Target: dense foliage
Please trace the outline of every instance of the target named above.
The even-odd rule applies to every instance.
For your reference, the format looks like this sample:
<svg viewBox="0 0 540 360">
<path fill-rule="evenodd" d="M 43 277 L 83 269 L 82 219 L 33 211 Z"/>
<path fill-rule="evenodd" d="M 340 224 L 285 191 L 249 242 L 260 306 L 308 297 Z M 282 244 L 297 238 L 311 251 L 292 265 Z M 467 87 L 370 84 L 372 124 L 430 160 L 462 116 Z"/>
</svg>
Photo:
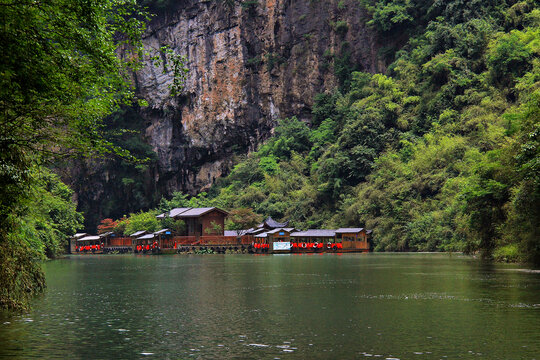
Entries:
<svg viewBox="0 0 540 360">
<path fill-rule="evenodd" d="M 508 2 L 409 1 L 387 0 L 374 3 L 365 2 L 373 15 L 372 25 L 385 37 L 396 36 L 405 30 L 413 36 L 397 54 L 386 75 L 354 72 L 349 79 L 348 91 L 342 93 L 337 90 L 316 96 L 311 126 L 292 118 L 280 121 L 273 137 L 256 152 L 241 160 L 227 177 L 210 191 L 210 198 L 227 208 L 250 207 L 260 214 L 267 214 L 279 219 L 290 219 L 296 227 L 328 227 L 360 225 L 375 229 L 376 249 L 398 251 L 480 251 L 485 255 L 514 260 L 523 259 L 540 262 L 539 84 L 540 12 L 533 1 Z"/>
<path fill-rule="evenodd" d="M 2 22 L 0 41 L 2 52 L 0 63 L 0 207 L 0 307 L 23 308 L 32 294 L 43 287 L 43 277 L 36 262 L 42 255 L 55 256 L 63 249 L 66 234 L 72 233 L 81 220 L 69 204 L 69 190 L 55 177 L 48 174 L 42 167 L 55 159 L 75 155 L 93 156 L 115 154 L 128 157 L 128 152 L 115 146 L 103 136 L 102 119 L 123 104 L 131 103 L 132 95 L 128 79 L 129 71 L 140 66 L 143 54 L 140 40 L 144 27 L 145 14 L 139 11 L 134 0 L 108 0 L 86 1 L 46 0 L 38 2 L 24 0 L 20 1 L 3 1 L 0 7 L 0 18 Z M 125 56 L 120 59 L 117 55 L 120 48 Z"/>
<path fill-rule="evenodd" d="M 262 216 L 257 214 L 250 208 L 240 208 L 236 209 L 232 209 L 229 213 L 227 219 L 226 227 L 230 230 L 234 230 L 237 236 L 242 236 L 246 234 L 248 230 L 260 224 L 262 220 Z"/>
<path fill-rule="evenodd" d="M 45 285 L 38 261 L 47 258 L 53 258 L 63 253 L 69 247 L 69 237 L 81 227 L 83 219 L 82 214 L 76 211 L 76 207 L 72 200 L 72 191 L 59 180 L 58 176 L 44 169 L 31 168 L 28 177 L 32 179 L 31 192 L 19 205 L 26 211 L 15 219 L 16 224 L 6 238 L 2 239 L 2 251 L 0 251 L 0 301 L 0 307 L 17 308 L 25 306 L 32 295 L 40 291 Z"/>
</svg>

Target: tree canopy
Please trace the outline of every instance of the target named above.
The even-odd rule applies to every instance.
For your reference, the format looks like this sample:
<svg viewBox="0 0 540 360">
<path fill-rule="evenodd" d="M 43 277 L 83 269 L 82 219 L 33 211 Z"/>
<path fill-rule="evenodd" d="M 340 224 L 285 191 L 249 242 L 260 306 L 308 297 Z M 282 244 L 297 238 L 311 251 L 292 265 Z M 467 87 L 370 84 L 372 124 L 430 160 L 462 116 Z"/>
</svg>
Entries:
<svg viewBox="0 0 540 360">
<path fill-rule="evenodd" d="M 72 209 L 61 209 L 65 204 L 43 196 L 44 191 L 67 200 L 65 196 L 53 194 L 64 187 L 57 177 L 48 179 L 56 189 L 41 184 L 40 168 L 52 159 L 71 155 L 94 156 L 101 154 L 114 154 L 129 156 L 127 152 L 113 145 L 103 137 L 102 119 L 120 106 L 134 101 L 128 72 L 139 67 L 144 54 L 141 43 L 141 37 L 148 17 L 137 5 L 135 0 L 70 1 L 66 0 L 12 1 L 6 0 L 0 6 L 1 31 L 0 44 L 2 51 L 0 66 L 0 253 L 2 291 L 0 295 L 0 306 L 13 308 L 24 307 L 35 290 L 43 287 L 43 278 L 35 261 L 45 251 L 49 256 L 58 253 L 59 243 L 53 240 L 56 232 L 65 234 L 74 230 L 72 225 L 81 220 L 68 214 Z M 52 227 L 40 220 L 42 216 L 35 211 L 36 202 L 41 202 L 38 207 L 55 208 L 65 220 L 51 219 L 59 224 Z M 36 241 L 45 245 L 45 250 L 38 248 Z M 33 216 L 33 221 L 26 221 L 28 216 Z"/>
</svg>

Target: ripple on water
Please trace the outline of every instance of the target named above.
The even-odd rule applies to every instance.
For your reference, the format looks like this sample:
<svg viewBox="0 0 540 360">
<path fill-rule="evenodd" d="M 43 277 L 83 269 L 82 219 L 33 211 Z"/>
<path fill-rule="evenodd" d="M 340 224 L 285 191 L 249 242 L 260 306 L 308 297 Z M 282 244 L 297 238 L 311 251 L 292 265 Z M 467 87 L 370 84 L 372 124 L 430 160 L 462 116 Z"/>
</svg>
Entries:
<svg viewBox="0 0 540 360">
<path fill-rule="evenodd" d="M 531 273 L 535 273 L 540 274 L 540 270 L 536 269 L 501 269 L 504 271 L 513 271 L 518 272 Z"/>
<path fill-rule="evenodd" d="M 474 263 L 470 272 L 458 267 L 455 273 L 445 270 L 438 274 L 439 266 L 429 273 L 421 270 L 431 268 L 422 263 L 411 270 L 400 266 L 395 278 L 394 266 L 381 267 L 370 263 L 361 265 L 368 268 L 365 273 L 341 265 L 305 264 L 283 263 L 287 274 L 296 274 L 291 278 L 265 275 L 270 266 L 261 269 L 241 268 L 225 281 L 208 286 L 205 282 L 214 274 L 221 280 L 223 268 L 193 267 L 193 273 L 184 275 L 173 273 L 174 282 L 162 275 L 162 267 L 145 268 L 135 289 L 129 289 L 118 281 L 123 296 L 111 295 L 109 299 L 100 303 L 106 311 L 88 312 L 87 304 L 95 304 L 97 292 L 103 297 L 104 288 L 86 292 L 88 282 L 75 276 L 69 286 L 84 290 L 79 292 L 81 299 L 67 302 L 63 298 L 76 297 L 71 290 L 55 294 L 52 286 L 31 316 L 17 317 L 1 326 L 0 330 L 11 335 L 0 342 L 0 359 L 13 337 L 21 343 L 20 358 L 26 358 L 38 347 L 55 348 L 55 353 L 67 359 L 74 353 L 88 354 L 94 346 L 92 342 L 81 339 L 65 349 L 55 343 L 64 340 L 56 333 L 67 330 L 70 341 L 82 334 L 95 332 L 121 356 L 135 350 L 134 357 L 159 358 L 172 351 L 185 358 L 281 357 L 317 354 L 321 357 L 350 358 L 363 356 L 351 339 L 356 331 L 363 332 L 375 344 L 366 357 L 373 359 L 399 360 L 400 355 L 415 359 L 444 358 L 443 353 L 459 350 L 461 357 L 496 357 L 506 350 L 499 344 L 492 345 L 486 335 L 506 324 L 520 335 L 528 335 L 516 325 L 523 323 L 532 330 L 540 305 L 540 300 L 533 291 L 538 291 L 540 278 L 532 274 L 497 274 L 495 279 L 477 276 L 479 270 Z M 459 325 L 486 318 L 485 326 L 471 328 L 466 343 L 476 345 L 474 355 L 462 344 L 446 344 L 440 339 L 459 330 Z M 519 338 L 508 332 L 515 345 L 516 358 L 531 358 L 537 346 L 533 343 L 534 335 Z M 312 312 L 323 310 L 320 321 L 305 316 L 304 302 L 290 295 L 307 296 L 316 286 L 336 291 L 319 291 L 320 297 L 313 299 Z M 419 305 L 427 311 L 421 315 L 446 314 L 438 321 L 422 321 L 421 331 L 415 332 Z M 252 298 L 252 292 L 237 294 L 236 289 L 255 289 L 271 291 L 279 287 L 280 291 L 272 295 L 272 303 L 262 296 Z M 145 302 L 141 294 L 153 294 L 156 290 L 156 306 L 151 308 L 153 317 L 139 312 Z M 385 351 L 388 339 L 396 342 L 396 348 L 409 349 L 396 357 Z M 396 326 L 394 316 L 378 316 L 396 305 L 403 322 Z M 411 332 L 416 344 L 407 339 L 393 339 L 395 334 Z M 421 280 L 404 284 L 398 282 L 405 271 L 407 276 Z M 271 325 L 283 323 L 291 317 L 281 333 L 274 332 Z M 175 297 L 186 298 L 185 311 L 179 311 Z M 28 333 L 28 328 L 40 336 L 27 340 L 17 337 Z M 146 283 L 151 279 L 163 279 L 159 289 Z M 220 333 L 221 340 L 211 336 L 200 337 L 201 333 Z M 199 300 L 204 300 L 210 311 L 200 311 Z M 336 304 L 336 315 L 327 312 L 329 303 Z M 230 269 L 235 259 L 228 257 L 224 269 Z M 516 340 L 531 342 L 524 351 Z M 189 345 L 198 349 L 201 341 L 206 345 L 205 349 L 189 351 Z M 215 295 L 230 296 L 234 306 Z M 158 340 L 145 336 L 144 332 L 158 334 Z M 448 328 L 441 321 L 456 319 Z M 155 270 L 157 276 L 150 278 L 146 272 Z M 152 347 L 156 353 L 141 350 L 143 347 Z M 462 311 L 454 312 L 462 304 L 467 304 Z M 24 318 L 32 318 L 34 323 L 25 323 Z M 202 268 L 204 277 L 195 278 Z M 243 303 L 244 296 L 255 300 Z M 428 276 L 438 277 L 427 281 L 422 280 Z M 291 340 L 291 335 L 296 333 L 298 340 Z M 51 280 L 50 285 L 65 283 Z M 390 269 L 381 274 L 379 268 Z M 174 328 L 180 335 L 172 336 Z M 427 343 L 434 348 L 421 347 Z M 191 285 L 194 291 L 185 292 Z M 475 281 L 484 281 L 481 287 Z M 509 310 L 500 315 L 500 309 Z M 330 346 L 328 339 L 336 340 Z M 85 267 L 83 275 L 90 273 Z M 362 262 L 354 260 L 353 266 Z M 191 261 L 183 257 L 181 262 Z M 131 308 L 137 316 L 131 316 Z M 162 257 L 165 262 L 172 258 Z M 459 287 L 463 282 L 469 286 Z M 8 349 L 7 355 L 15 353 Z M 431 356 L 426 350 L 434 351 Z M 320 331 L 321 337 L 314 336 Z"/>
</svg>

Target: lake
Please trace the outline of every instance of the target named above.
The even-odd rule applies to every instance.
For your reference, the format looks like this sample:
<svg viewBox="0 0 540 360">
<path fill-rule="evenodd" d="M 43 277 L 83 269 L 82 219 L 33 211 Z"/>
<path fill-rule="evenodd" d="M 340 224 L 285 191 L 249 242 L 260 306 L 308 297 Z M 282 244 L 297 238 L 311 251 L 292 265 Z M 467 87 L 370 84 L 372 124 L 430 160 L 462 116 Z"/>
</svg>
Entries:
<svg viewBox="0 0 540 360">
<path fill-rule="evenodd" d="M 31 312 L 15 316 L 0 315 L 0 358 L 125 359 L 145 358 L 166 359 L 363 359 L 540 359 L 540 273 L 516 265 L 487 264 L 467 256 L 443 254 L 289 254 L 285 255 L 197 255 L 139 256 L 132 255 L 74 256 L 44 264 L 48 287 L 46 293 L 36 299 Z"/>
</svg>

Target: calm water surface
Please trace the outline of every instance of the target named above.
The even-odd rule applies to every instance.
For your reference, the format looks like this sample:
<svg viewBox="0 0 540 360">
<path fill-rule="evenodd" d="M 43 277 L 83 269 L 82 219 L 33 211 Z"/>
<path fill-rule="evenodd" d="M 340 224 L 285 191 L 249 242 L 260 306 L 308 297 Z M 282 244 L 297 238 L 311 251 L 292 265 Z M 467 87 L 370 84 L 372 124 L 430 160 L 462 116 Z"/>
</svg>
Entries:
<svg viewBox="0 0 540 360">
<path fill-rule="evenodd" d="M 326 254 L 322 255 L 268 255 L 77 256 L 44 264 L 49 288 L 45 294 L 37 298 L 32 312 L 19 316 L 0 315 L 0 358 L 125 359 L 143 358 L 198 359 L 361 359 L 365 358 L 428 359 L 540 359 L 540 273 L 527 271 L 515 265 L 488 265 L 467 257 L 438 254 Z"/>
</svg>

